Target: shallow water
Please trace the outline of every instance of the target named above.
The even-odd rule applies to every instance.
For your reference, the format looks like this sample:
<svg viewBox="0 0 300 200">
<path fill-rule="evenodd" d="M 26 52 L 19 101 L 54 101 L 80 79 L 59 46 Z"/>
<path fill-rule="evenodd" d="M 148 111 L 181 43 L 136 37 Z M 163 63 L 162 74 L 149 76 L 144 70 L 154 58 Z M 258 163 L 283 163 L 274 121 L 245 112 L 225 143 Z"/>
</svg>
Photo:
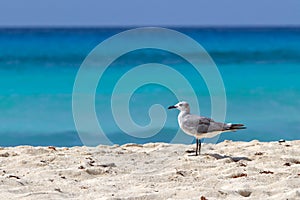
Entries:
<svg viewBox="0 0 300 200">
<path fill-rule="evenodd" d="M 0 146 L 7 146 L 23 144 L 70 146 L 82 144 L 77 134 L 72 115 L 72 92 L 76 74 L 83 60 L 94 47 L 107 38 L 124 30 L 120 28 L 97 28 L 93 29 L 0 29 L 0 114 Z M 300 118 L 299 114 L 300 104 L 300 28 L 293 28 L 177 28 L 177 30 L 191 37 L 202 45 L 208 52 L 214 60 L 223 78 L 227 97 L 227 112 L 226 121 L 244 123 L 249 129 L 234 133 L 224 133 L 217 141 L 222 141 L 226 139 L 248 141 L 254 139 L 262 141 L 269 141 L 282 139 L 291 140 L 300 139 Z M 201 115 L 210 116 L 211 112 L 210 96 L 204 82 L 195 75 L 195 70 L 183 59 L 171 53 L 153 49 L 145 49 L 131 52 L 117 59 L 105 72 L 97 89 L 95 104 L 98 118 L 102 125 L 107 137 L 114 143 L 120 143 L 135 142 L 140 143 L 160 141 L 167 142 L 171 141 L 178 129 L 177 120 L 178 111 L 166 111 L 167 119 L 165 126 L 159 134 L 147 138 L 131 137 L 122 132 L 115 123 L 111 110 L 110 101 L 112 92 L 116 83 L 122 75 L 139 64 L 152 63 L 161 63 L 176 69 L 190 81 L 196 91 L 200 106 Z M 145 126 L 150 122 L 148 111 L 152 104 L 161 104 L 165 108 L 177 102 L 176 96 L 167 88 L 153 83 L 136 89 L 129 103 L 130 111 L 133 119 L 138 125 Z M 124 94 L 131 92 L 125 90 L 116 97 L 122 99 Z M 135 78 L 146 78 L 148 74 L 140 74 Z M 189 141 L 183 133 L 183 144 Z M 160 72 L 154 71 L 158 77 Z M 150 132 L 155 127 L 149 127 Z"/>
</svg>

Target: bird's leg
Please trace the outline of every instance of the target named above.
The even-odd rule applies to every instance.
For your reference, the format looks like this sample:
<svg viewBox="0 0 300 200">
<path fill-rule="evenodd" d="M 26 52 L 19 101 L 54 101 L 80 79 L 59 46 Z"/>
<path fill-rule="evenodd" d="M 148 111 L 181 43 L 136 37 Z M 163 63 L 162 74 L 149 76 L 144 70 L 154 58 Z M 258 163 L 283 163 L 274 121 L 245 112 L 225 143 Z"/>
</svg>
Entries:
<svg viewBox="0 0 300 200">
<path fill-rule="evenodd" d="M 199 154 L 200 156 L 201 148 L 201 139 L 199 139 L 199 148 L 198 146 L 199 150 Z"/>
<path fill-rule="evenodd" d="M 198 154 L 198 149 L 199 143 L 198 138 L 196 138 L 196 157 Z"/>
</svg>

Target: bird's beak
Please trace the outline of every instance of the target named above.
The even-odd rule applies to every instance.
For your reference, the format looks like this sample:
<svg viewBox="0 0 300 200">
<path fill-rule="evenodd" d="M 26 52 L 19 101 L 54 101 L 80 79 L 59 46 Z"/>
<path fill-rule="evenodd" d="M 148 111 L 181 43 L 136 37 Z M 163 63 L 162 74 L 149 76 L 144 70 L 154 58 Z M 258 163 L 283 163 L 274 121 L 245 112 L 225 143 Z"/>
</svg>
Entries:
<svg viewBox="0 0 300 200">
<path fill-rule="evenodd" d="M 173 105 L 174 106 L 169 106 L 168 109 L 172 109 L 177 108 L 177 107 Z"/>
</svg>

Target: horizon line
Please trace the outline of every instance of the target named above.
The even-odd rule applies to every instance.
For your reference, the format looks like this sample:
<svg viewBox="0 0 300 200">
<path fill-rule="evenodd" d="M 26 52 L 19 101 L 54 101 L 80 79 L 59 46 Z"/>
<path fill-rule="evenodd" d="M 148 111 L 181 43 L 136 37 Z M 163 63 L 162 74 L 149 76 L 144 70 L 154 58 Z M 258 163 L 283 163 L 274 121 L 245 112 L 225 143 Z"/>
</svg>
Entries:
<svg viewBox="0 0 300 200">
<path fill-rule="evenodd" d="M 150 27 L 171 28 L 201 28 L 205 29 L 214 28 L 229 28 L 227 29 L 233 28 L 231 29 L 240 28 L 255 28 L 259 29 L 268 28 L 300 28 L 300 24 L 298 25 L 8 25 L 10 26 L 4 25 L 5 26 L 0 25 L 0 29 L 94 29 L 103 28 L 120 29 Z"/>
</svg>

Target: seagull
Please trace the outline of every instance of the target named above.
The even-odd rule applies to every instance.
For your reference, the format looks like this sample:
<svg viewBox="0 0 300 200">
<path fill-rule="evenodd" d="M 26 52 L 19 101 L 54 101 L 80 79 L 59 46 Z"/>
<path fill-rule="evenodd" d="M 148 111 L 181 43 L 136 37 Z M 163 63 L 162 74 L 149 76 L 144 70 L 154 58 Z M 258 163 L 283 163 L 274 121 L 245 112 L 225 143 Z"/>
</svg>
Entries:
<svg viewBox="0 0 300 200">
<path fill-rule="evenodd" d="M 233 132 L 239 129 L 245 129 L 246 127 L 242 124 L 225 123 L 219 122 L 215 122 L 213 119 L 196 115 L 194 115 L 190 114 L 190 107 L 188 103 L 184 101 L 182 101 L 172 106 L 167 107 L 169 108 L 167 109 L 172 109 L 176 108 L 176 109 L 180 110 L 180 112 L 178 116 L 178 123 L 181 129 L 187 134 L 195 137 L 196 139 L 196 157 L 199 153 L 200 156 L 201 146 L 201 139 L 204 138 L 211 138 L 224 132 Z"/>
</svg>

